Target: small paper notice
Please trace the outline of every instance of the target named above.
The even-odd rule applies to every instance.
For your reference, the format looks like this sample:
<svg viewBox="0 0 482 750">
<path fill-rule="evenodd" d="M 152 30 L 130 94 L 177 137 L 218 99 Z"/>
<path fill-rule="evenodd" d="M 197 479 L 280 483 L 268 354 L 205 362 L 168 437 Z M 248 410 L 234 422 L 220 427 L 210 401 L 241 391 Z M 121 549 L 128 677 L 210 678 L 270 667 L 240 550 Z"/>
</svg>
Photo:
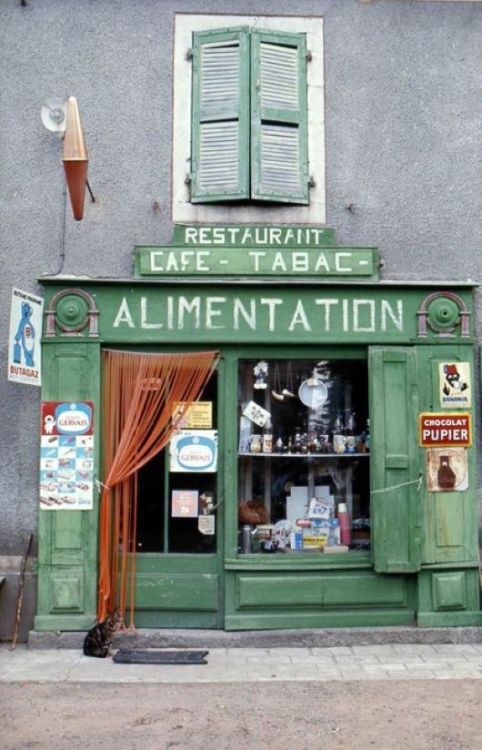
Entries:
<svg viewBox="0 0 482 750">
<path fill-rule="evenodd" d="M 198 517 L 198 528 L 200 532 L 205 535 L 215 535 L 215 515 L 204 515 Z"/>
</svg>

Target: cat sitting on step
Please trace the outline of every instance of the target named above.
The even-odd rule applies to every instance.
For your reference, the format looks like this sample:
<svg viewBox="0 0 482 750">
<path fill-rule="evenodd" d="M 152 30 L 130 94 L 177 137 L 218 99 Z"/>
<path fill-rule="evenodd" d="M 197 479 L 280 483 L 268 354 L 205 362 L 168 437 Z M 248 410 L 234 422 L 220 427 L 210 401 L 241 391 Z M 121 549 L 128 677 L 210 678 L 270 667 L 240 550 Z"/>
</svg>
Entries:
<svg viewBox="0 0 482 750">
<path fill-rule="evenodd" d="M 106 619 L 102 622 L 97 624 L 90 629 L 87 634 L 84 641 L 83 650 L 84 655 L 100 658 L 104 658 L 111 655 L 112 639 L 115 632 L 119 629 L 121 622 L 121 616 L 120 609 L 116 609 L 115 611 L 108 615 Z"/>
</svg>

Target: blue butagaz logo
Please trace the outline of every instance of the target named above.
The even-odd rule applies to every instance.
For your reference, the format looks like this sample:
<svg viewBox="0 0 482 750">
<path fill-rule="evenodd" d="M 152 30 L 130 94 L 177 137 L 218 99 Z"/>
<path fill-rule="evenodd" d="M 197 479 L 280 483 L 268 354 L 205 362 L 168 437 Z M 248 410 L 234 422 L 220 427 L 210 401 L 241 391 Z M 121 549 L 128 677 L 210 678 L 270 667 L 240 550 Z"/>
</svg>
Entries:
<svg viewBox="0 0 482 750">
<path fill-rule="evenodd" d="M 21 305 L 21 313 L 15 337 L 13 356 L 13 360 L 15 364 L 22 364 L 22 356 L 23 358 L 23 364 L 28 367 L 35 367 L 34 357 L 35 335 L 35 330 L 31 320 L 33 309 L 29 302 L 23 301 Z"/>
</svg>

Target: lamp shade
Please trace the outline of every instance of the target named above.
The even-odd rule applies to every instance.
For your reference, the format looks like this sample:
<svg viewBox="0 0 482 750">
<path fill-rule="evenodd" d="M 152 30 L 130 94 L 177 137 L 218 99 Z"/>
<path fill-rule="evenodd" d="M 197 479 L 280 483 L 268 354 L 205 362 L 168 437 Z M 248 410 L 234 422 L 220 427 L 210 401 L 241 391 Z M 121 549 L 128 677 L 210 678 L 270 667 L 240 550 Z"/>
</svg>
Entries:
<svg viewBox="0 0 482 750">
<path fill-rule="evenodd" d="M 88 156 L 76 98 L 70 97 L 67 103 L 66 127 L 64 139 L 63 160 L 66 179 L 74 216 L 77 221 L 82 220 L 84 208 L 85 191 L 88 167 Z"/>
</svg>

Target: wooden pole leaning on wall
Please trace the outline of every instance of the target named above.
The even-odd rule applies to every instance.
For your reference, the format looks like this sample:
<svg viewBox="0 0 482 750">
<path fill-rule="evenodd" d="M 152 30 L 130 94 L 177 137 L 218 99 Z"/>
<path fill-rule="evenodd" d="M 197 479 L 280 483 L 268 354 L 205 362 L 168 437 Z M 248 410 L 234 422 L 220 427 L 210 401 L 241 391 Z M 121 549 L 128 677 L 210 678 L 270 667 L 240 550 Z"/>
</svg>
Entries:
<svg viewBox="0 0 482 750">
<path fill-rule="evenodd" d="M 29 554 L 33 539 L 33 534 L 30 532 L 27 542 L 21 564 L 18 587 L 15 625 L 10 650 L 14 650 L 16 645 L 19 633 L 24 590 L 26 567 Z"/>
</svg>

